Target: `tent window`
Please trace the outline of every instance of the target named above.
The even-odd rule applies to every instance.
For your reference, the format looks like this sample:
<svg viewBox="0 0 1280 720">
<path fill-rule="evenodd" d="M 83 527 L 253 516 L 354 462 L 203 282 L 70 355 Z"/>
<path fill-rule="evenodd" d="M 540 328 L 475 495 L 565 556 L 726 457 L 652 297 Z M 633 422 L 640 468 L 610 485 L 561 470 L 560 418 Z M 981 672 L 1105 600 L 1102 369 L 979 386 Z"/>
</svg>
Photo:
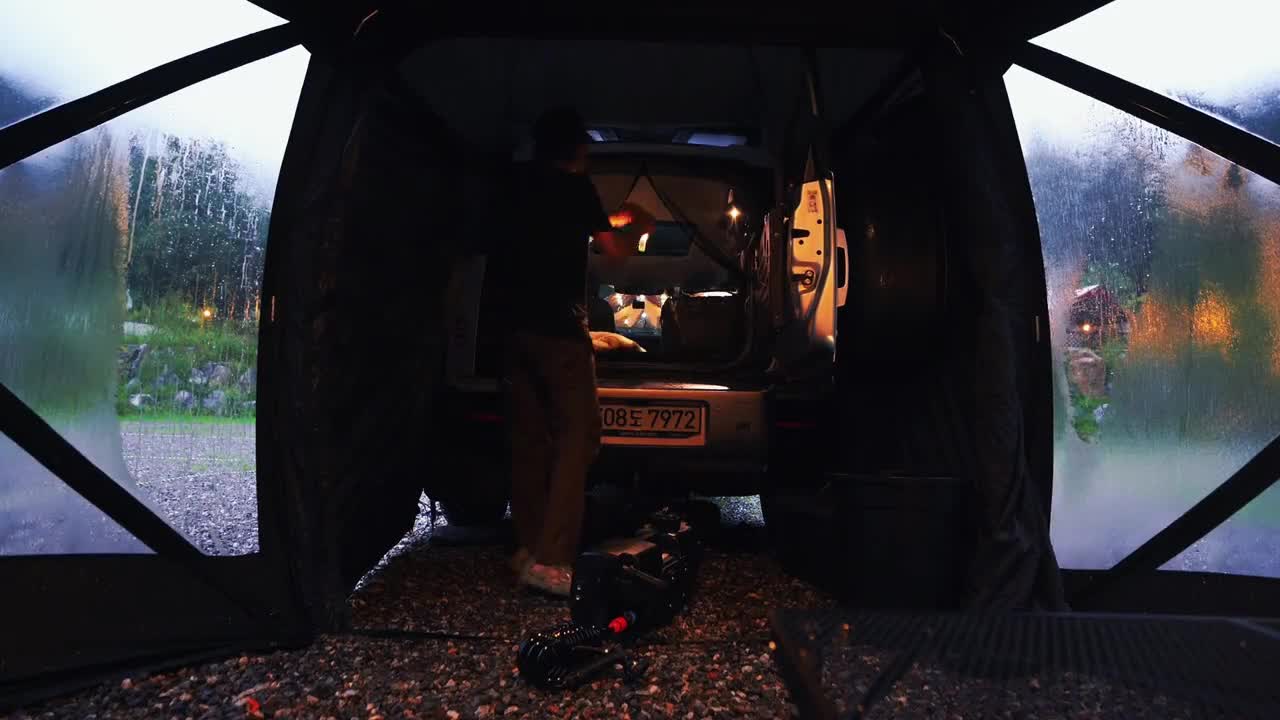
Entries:
<svg viewBox="0 0 1280 720">
<path fill-rule="evenodd" d="M 1217 487 L 1280 432 L 1280 187 L 1186 140 L 1017 67 L 1005 75 L 1035 199 L 1047 276 L 1057 404 L 1053 541 L 1065 568 L 1108 568 Z M 1280 494 L 1272 490 L 1212 536 L 1217 551 L 1179 557 L 1172 569 L 1236 572 L 1280 577 L 1276 548 L 1280 533 Z"/>
<path fill-rule="evenodd" d="M 258 549 L 255 436 L 257 330 L 264 251 L 274 189 L 307 61 L 307 51 L 297 48 L 192 86 L 55 146 L 0 171 L 0 381 L 114 480 L 132 491 L 207 554 L 251 554 Z M 45 545 L 54 552 L 117 552 L 122 545 L 103 533 L 80 543 L 79 495 L 48 489 L 38 465 L 13 461 L 0 449 L 0 552 L 19 553 L 35 550 L 5 543 L 36 517 L 51 518 Z"/>
<path fill-rule="evenodd" d="M 1139 85 L 1181 101 L 1280 144 L 1280 54 L 1275 51 L 1273 30 L 1280 22 L 1280 5 L 1252 0 L 1223 0 L 1209 4 L 1194 0 L 1116 0 L 1087 15 L 1036 39 L 1036 43 Z"/>
<path fill-rule="evenodd" d="M 45 0 L 8 6 L 0 33 L 0 128 L 30 115 L 99 90 L 173 60 L 244 35 L 282 24 L 282 19 L 244 0 L 222 0 L 218 2 L 175 3 L 164 0 L 127 0 L 109 3 L 88 3 L 77 0 Z"/>
<path fill-rule="evenodd" d="M 0 434 L 0 556 L 100 553 L 151 554 L 151 550 L 60 480 L 6 436 Z M 68 431 L 60 429 L 83 451 L 92 440 L 93 429 Z"/>
</svg>

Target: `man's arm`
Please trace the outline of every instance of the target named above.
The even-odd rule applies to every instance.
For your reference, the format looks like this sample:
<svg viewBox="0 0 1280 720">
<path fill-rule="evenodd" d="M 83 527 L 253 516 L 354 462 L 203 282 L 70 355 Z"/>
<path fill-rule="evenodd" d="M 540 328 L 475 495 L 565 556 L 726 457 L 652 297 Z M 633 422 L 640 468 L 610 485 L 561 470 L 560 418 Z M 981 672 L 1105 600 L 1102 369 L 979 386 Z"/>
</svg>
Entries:
<svg viewBox="0 0 1280 720">
<path fill-rule="evenodd" d="M 641 252 L 640 245 L 642 238 L 653 232 L 655 222 L 651 215 L 633 204 L 626 203 L 620 211 L 608 217 L 610 229 L 595 233 L 594 241 L 600 248 L 602 254 L 613 256 L 630 256 Z"/>
</svg>

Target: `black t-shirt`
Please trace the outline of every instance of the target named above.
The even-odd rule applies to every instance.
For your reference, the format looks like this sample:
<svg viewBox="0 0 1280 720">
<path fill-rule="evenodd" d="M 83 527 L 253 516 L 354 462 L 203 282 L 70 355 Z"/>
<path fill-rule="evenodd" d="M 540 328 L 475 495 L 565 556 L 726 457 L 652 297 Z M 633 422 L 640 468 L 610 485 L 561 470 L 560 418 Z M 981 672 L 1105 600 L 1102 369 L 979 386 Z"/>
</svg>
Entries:
<svg viewBox="0 0 1280 720">
<path fill-rule="evenodd" d="M 554 168 L 528 167 L 520 171 L 516 179 L 513 220 L 504 239 L 503 261 L 505 282 L 509 304 L 505 311 L 508 327 L 550 335 L 583 335 L 586 325 L 588 239 L 592 234 L 611 229 L 595 187 L 588 177 L 569 173 Z"/>
</svg>

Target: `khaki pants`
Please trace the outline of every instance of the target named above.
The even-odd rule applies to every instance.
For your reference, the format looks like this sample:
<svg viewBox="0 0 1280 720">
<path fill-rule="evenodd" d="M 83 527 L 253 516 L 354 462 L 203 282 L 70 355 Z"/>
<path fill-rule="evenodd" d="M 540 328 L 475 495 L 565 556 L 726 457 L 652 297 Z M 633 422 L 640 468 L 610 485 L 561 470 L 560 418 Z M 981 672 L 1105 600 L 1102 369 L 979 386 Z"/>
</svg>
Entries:
<svg viewBox="0 0 1280 720">
<path fill-rule="evenodd" d="M 512 472 L 511 512 L 518 545 L 530 551 L 537 562 L 550 565 L 571 564 L 578 550 L 584 515 L 586 476 L 599 451 L 601 433 L 593 348 L 585 330 L 582 337 L 552 337 L 519 331 L 510 338 L 507 350 L 506 378 L 508 391 Z"/>
</svg>

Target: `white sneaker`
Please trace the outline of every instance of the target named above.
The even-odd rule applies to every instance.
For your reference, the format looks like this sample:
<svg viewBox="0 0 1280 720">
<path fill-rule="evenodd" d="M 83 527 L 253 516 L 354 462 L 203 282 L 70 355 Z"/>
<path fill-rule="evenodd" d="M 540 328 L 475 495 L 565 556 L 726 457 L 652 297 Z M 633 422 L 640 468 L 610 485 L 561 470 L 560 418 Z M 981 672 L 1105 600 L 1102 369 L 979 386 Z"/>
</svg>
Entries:
<svg viewBox="0 0 1280 720">
<path fill-rule="evenodd" d="M 570 570 L 566 567 L 545 565 L 534 562 L 527 567 L 522 576 L 522 582 L 531 587 L 549 594 L 566 598 L 570 596 L 572 575 Z"/>
</svg>

